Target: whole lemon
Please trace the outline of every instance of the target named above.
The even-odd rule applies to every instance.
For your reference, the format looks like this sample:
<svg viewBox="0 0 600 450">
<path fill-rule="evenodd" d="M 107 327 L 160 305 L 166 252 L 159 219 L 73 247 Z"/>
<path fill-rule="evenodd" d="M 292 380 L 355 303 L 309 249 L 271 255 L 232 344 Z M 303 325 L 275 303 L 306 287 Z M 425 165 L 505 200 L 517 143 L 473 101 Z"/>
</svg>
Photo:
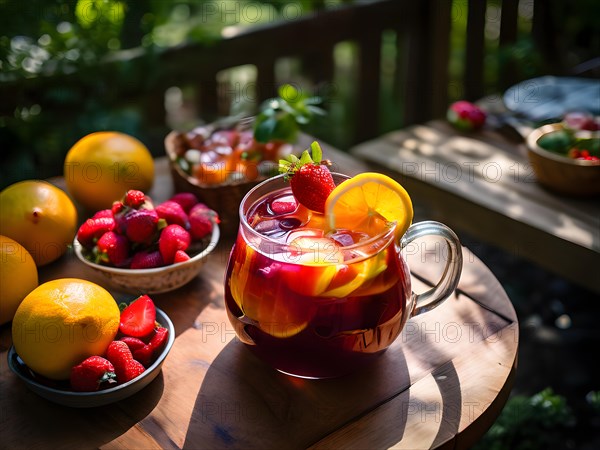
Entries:
<svg viewBox="0 0 600 450">
<path fill-rule="evenodd" d="M 69 379 L 71 368 L 90 356 L 104 354 L 109 344 L 115 337 L 119 326 L 120 312 L 116 302 L 109 292 L 94 283 L 84 280 L 71 278 L 49 281 L 37 287 L 21 302 L 14 316 L 12 326 L 12 339 L 16 352 L 30 369 L 42 376 L 56 380 Z"/>
<path fill-rule="evenodd" d="M 46 264 L 63 255 L 72 241 L 77 228 L 77 211 L 72 201 L 66 193 L 57 187 L 45 181 L 33 180 L 27 180 L 10 185 L 0 193 L 0 232 L 4 235 L 13 239 L 26 248 L 38 266 Z"/>
<path fill-rule="evenodd" d="M 88 134 L 74 144 L 67 154 L 64 165 L 64 174 L 68 190 L 75 200 L 90 211 L 95 211 L 112 207 L 113 202 L 122 198 L 126 191 L 132 189 L 147 191 L 151 188 L 154 180 L 154 164 L 151 154 L 145 145 L 137 139 L 124 133 L 111 131 L 105 131 Z"/>
<path fill-rule="evenodd" d="M 28 251 L 16 241 L 7 237 L 0 235 L 0 325 L 7 323 L 12 319 L 20 303 L 32 290 L 38 286 L 38 275 L 37 268 L 33 259 Z"/>
</svg>

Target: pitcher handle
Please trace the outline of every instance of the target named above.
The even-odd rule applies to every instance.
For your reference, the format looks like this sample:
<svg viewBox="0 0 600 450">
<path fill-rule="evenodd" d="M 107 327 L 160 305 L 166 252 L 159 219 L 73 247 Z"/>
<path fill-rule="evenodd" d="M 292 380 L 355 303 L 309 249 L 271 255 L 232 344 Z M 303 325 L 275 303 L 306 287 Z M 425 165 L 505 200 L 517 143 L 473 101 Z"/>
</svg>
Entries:
<svg viewBox="0 0 600 450">
<path fill-rule="evenodd" d="M 446 244 L 447 254 L 447 259 L 444 271 L 439 281 L 435 286 L 423 293 L 419 294 L 413 294 L 415 301 L 412 317 L 431 310 L 439 305 L 450 296 L 455 289 L 459 281 L 462 270 L 463 260 L 460 241 L 454 231 L 442 223 L 434 221 L 422 221 L 414 224 L 410 226 L 401 239 L 400 247 L 404 248 L 410 243 L 416 239 L 426 236 L 434 235 L 443 238 Z"/>
</svg>

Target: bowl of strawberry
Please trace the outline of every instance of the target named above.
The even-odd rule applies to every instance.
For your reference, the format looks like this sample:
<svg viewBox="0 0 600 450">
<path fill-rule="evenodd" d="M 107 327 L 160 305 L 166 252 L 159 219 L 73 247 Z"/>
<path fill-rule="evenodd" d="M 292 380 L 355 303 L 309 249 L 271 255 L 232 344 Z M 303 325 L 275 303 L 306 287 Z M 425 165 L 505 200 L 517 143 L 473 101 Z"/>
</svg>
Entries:
<svg viewBox="0 0 600 450">
<path fill-rule="evenodd" d="M 178 193 L 168 200 L 155 206 L 151 198 L 140 191 L 130 189 L 121 200 L 114 203 L 111 209 L 99 211 L 81 225 L 74 240 L 74 250 L 78 259 L 103 277 L 116 290 L 136 294 L 146 293 L 151 294 L 167 292 L 183 286 L 197 276 L 207 257 L 217 245 L 220 236 L 219 218 L 216 212 L 201 202 L 191 193 Z"/>
<path fill-rule="evenodd" d="M 173 345 L 175 337 L 174 327 L 168 316 L 161 310 L 156 308 L 151 298 L 145 294 L 128 304 L 122 304 L 119 331 L 102 355 L 92 355 L 87 357 L 78 364 L 72 367 L 69 379 L 61 381 L 50 380 L 40 376 L 29 369 L 18 356 L 13 347 L 8 352 L 8 362 L 11 370 L 24 381 L 32 391 L 49 400 L 62 405 L 82 408 L 102 406 L 122 400 L 140 391 L 157 377 L 167 356 Z"/>
</svg>

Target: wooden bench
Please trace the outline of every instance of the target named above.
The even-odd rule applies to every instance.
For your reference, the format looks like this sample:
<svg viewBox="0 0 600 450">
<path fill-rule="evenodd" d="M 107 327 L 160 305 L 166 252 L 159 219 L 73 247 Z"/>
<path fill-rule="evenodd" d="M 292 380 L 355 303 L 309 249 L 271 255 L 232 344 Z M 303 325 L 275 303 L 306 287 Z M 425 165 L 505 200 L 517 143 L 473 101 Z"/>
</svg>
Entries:
<svg viewBox="0 0 600 450">
<path fill-rule="evenodd" d="M 465 231 L 482 241 L 496 245 L 513 254 L 526 258 L 595 292 L 600 292 L 600 279 L 590 276 L 590 268 L 596 266 L 600 257 L 600 204 L 592 199 L 577 199 L 562 197 L 544 190 L 537 182 L 531 166 L 527 158 L 525 145 L 511 140 L 489 128 L 476 133 L 459 133 L 443 119 L 411 126 L 363 143 L 353 148 L 350 153 L 370 163 L 374 170 L 386 172 L 400 181 L 411 194 L 415 203 L 426 205 L 438 219 L 461 231 Z"/>
</svg>

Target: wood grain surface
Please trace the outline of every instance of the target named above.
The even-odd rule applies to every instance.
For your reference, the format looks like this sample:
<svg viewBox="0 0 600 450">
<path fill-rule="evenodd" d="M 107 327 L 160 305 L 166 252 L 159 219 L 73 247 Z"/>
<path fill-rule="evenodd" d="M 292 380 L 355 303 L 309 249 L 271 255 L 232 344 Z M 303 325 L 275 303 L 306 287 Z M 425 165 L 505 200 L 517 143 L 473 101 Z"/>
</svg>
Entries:
<svg viewBox="0 0 600 450">
<path fill-rule="evenodd" d="M 523 144 L 515 142 L 492 130 L 485 129 L 475 133 L 459 133 L 444 121 L 438 120 L 392 132 L 381 137 L 361 144 L 351 150 L 352 154 L 369 163 L 372 170 L 384 171 L 400 181 L 412 195 L 414 200 L 428 205 L 436 216 L 458 231 L 466 231 L 482 241 L 491 243 L 530 260 L 600 294 L 600 279 L 587 276 L 588 268 L 598 263 L 600 256 L 600 203 L 592 199 L 565 197 L 547 191 L 537 183 Z"/>
</svg>

